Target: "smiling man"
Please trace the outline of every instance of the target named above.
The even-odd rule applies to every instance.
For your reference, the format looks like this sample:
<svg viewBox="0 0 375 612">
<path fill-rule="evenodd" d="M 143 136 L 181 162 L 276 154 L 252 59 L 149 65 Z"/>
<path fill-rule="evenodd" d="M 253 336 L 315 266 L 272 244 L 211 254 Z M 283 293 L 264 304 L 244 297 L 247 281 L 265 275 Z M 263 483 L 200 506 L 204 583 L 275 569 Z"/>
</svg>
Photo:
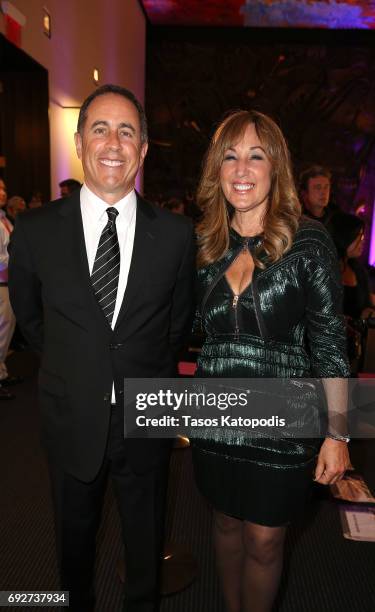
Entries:
<svg viewBox="0 0 375 612">
<path fill-rule="evenodd" d="M 85 180 L 81 190 L 59 201 L 59 206 L 47 206 L 18 217 L 12 239 L 10 267 L 10 290 L 12 303 L 22 330 L 32 345 L 43 354 L 39 380 L 43 440 L 48 456 L 56 518 L 58 557 L 62 589 L 70 591 L 70 610 L 88 612 L 94 609 L 95 540 L 100 521 L 101 508 L 108 475 L 112 478 L 122 526 L 127 578 L 123 611 L 129 612 L 155 612 L 158 608 L 158 575 L 161 555 L 167 473 L 170 445 L 167 440 L 124 439 L 123 389 L 125 377 L 170 377 L 175 375 L 176 357 L 190 318 L 194 264 L 194 243 L 191 225 L 185 218 L 168 213 L 146 202 L 134 190 L 136 176 L 147 152 L 147 124 L 143 108 L 131 92 L 118 86 L 106 85 L 95 90 L 84 102 L 80 111 L 75 141 L 78 156 L 82 162 Z"/>
</svg>

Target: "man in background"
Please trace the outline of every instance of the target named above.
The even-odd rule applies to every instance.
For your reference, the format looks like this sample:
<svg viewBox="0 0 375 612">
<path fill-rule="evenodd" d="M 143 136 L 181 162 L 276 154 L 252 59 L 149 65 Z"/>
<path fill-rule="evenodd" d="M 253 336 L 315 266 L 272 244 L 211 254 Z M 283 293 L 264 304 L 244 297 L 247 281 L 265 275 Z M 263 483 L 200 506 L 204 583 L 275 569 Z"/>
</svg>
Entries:
<svg viewBox="0 0 375 612">
<path fill-rule="evenodd" d="M 299 180 L 300 193 L 304 209 L 304 213 L 308 216 L 323 223 L 327 227 L 332 216 L 338 209 L 330 203 L 331 185 L 331 172 L 322 166 L 315 165 L 308 168 L 301 173 Z"/>
<path fill-rule="evenodd" d="M 62 198 L 70 195 L 75 191 L 81 188 L 81 183 L 75 179 L 69 178 L 64 180 L 59 183 L 60 190 L 60 194 Z"/>
<path fill-rule="evenodd" d="M 16 216 L 20 213 L 24 212 L 26 209 L 26 204 L 25 200 L 21 197 L 16 195 L 9 198 L 6 207 L 6 213 L 9 220 L 14 224 Z"/>
</svg>

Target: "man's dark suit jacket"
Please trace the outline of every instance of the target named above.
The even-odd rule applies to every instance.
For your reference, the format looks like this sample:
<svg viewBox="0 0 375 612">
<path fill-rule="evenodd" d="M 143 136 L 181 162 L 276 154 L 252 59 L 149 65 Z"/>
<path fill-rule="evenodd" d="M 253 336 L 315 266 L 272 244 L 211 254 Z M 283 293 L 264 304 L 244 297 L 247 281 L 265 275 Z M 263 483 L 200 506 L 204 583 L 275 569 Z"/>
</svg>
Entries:
<svg viewBox="0 0 375 612">
<path fill-rule="evenodd" d="M 194 243 L 191 224 L 187 219 L 160 209 L 137 196 L 136 226 L 133 252 L 126 291 L 114 330 L 109 325 L 93 293 L 88 266 L 80 207 L 80 196 L 77 192 L 71 196 L 19 216 L 11 240 L 9 275 L 9 286 L 11 301 L 18 323 L 29 342 L 42 354 L 39 382 L 42 419 L 42 439 L 52 461 L 80 480 L 88 482 L 94 479 L 103 461 L 109 426 L 112 383 L 114 379 L 117 401 L 123 402 L 123 377 L 170 377 L 175 375 L 175 360 L 181 339 L 189 323 L 193 295 Z M 157 462 L 166 441 L 128 439 L 128 461 L 135 471 L 143 471 Z"/>
</svg>

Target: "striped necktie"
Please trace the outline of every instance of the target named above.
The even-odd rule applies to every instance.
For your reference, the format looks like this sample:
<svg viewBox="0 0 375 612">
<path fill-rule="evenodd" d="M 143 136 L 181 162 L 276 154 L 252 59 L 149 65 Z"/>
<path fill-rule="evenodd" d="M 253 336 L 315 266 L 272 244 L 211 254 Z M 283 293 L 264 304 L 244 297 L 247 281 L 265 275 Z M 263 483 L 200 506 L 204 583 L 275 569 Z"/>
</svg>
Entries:
<svg viewBox="0 0 375 612">
<path fill-rule="evenodd" d="M 114 208 L 110 207 L 106 209 L 108 216 L 108 221 L 101 234 L 92 272 L 91 279 L 95 295 L 110 325 L 111 325 L 116 302 L 120 265 L 120 252 L 116 227 L 116 218 L 119 212 Z"/>
</svg>

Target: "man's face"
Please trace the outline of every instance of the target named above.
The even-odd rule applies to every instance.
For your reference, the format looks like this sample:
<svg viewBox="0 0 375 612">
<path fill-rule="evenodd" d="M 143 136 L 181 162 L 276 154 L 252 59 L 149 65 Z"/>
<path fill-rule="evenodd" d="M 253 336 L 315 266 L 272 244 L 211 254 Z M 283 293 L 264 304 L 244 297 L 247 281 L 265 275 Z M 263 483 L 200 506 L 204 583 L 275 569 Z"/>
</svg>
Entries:
<svg viewBox="0 0 375 612">
<path fill-rule="evenodd" d="M 303 197 L 306 208 L 313 214 L 317 216 L 323 215 L 325 207 L 328 205 L 330 194 L 330 179 L 324 176 L 317 176 L 308 180 L 307 190 L 303 191 Z"/>
<path fill-rule="evenodd" d="M 87 186 L 99 197 L 109 204 L 114 204 L 122 198 L 134 188 L 136 175 L 144 160 L 147 150 L 147 143 L 141 143 L 139 114 L 133 103 L 120 95 L 110 93 L 96 97 L 88 108 L 87 115 L 82 134 L 76 132 L 75 139 L 77 154 L 82 163 Z"/>
<path fill-rule="evenodd" d="M 61 197 L 67 197 L 71 194 L 70 193 L 68 186 L 64 186 L 60 187 L 60 193 Z"/>
<path fill-rule="evenodd" d="M 7 213 L 11 218 L 15 219 L 18 214 L 24 212 L 26 209 L 26 203 L 23 198 L 15 196 L 8 201 L 7 209 Z"/>
<path fill-rule="evenodd" d="M 5 184 L 3 180 L 1 178 L 0 181 L 0 208 L 3 208 L 5 205 L 7 201 L 7 193 Z"/>
</svg>

